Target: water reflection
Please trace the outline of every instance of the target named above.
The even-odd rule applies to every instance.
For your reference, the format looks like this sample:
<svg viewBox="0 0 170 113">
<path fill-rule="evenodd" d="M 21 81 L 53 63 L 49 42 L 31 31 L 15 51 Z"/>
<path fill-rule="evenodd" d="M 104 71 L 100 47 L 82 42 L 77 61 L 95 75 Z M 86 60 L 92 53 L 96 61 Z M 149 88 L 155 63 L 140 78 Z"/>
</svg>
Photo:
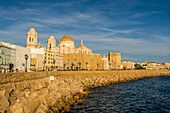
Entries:
<svg viewBox="0 0 170 113">
<path fill-rule="evenodd" d="M 154 78 L 147 78 L 134 81 L 127 82 L 103 86 L 96 88 L 92 88 L 90 89 L 91 93 L 88 98 L 84 98 L 84 103 L 81 105 L 75 105 L 71 110 L 71 112 L 90 112 L 88 113 L 97 112 L 125 112 L 145 112 L 158 112 L 169 113 L 170 111 L 170 77 L 156 77 Z"/>
</svg>

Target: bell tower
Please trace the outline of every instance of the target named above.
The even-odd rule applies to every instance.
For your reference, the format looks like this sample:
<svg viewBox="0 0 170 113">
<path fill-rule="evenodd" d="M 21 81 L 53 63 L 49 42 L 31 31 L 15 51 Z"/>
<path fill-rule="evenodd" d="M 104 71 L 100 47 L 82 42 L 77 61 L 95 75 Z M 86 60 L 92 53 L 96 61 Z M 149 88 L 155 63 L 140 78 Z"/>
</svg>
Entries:
<svg viewBox="0 0 170 113">
<path fill-rule="evenodd" d="M 36 48 L 37 46 L 37 33 L 33 27 L 27 32 L 27 41 L 26 48 Z"/>
<path fill-rule="evenodd" d="M 51 35 L 49 39 L 48 38 L 47 47 L 49 50 L 55 50 L 56 45 L 56 41 L 54 37 L 54 36 Z"/>
</svg>

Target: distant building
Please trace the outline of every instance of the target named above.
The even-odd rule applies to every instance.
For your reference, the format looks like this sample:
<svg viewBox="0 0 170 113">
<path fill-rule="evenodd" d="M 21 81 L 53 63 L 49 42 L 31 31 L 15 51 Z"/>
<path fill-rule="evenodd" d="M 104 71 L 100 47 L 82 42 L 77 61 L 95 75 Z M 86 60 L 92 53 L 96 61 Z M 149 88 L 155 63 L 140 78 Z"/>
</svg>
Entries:
<svg viewBox="0 0 170 113">
<path fill-rule="evenodd" d="M 166 69 L 170 69 L 170 63 L 164 63 L 164 68 Z"/>
<path fill-rule="evenodd" d="M 64 58 L 64 68 L 67 69 L 80 69 L 87 70 L 85 69 L 90 70 L 103 70 L 103 69 L 108 67 L 105 66 L 104 68 L 104 63 L 106 66 L 105 62 L 106 64 L 106 61 L 102 61 L 103 57 L 103 55 L 97 54 L 85 54 L 79 53 L 75 53 L 73 54 L 63 54 Z"/>
<path fill-rule="evenodd" d="M 27 71 L 30 71 L 30 67 L 31 55 L 31 50 L 28 48 L 23 47 L 19 46 L 16 46 L 16 68 L 18 71 L 22 71 L 25 72 L 26 66 L 26 62 L 25 55 L 27 54 L 28 55 L 27 66 Z"/>
<path fill-rule="evenodd" d="M 164 66 L 158 63 L 154 62 L 149 62 L 146 67 L 147 70 L 162 69 L 164 68 Z"/>
<path fill-rule="evenodd" d="M 57 69 L 63 69 L 63 65 L 64 67 L 63 63 L 64 59 L 63 60 L 63 55 L 62 55 L 58 53 L 54 53 L 54 57 L 55 61 L 54 67 Z"/>
<path fill-rule="evenodd" d="M 9 66 L 11 65 L 11 68 L 15 69 L 16 67 L 16 46 L 12 44 L 0 41 L 0 54 L 1 52 L 0 57 L 0 68 L 9 69 L 10 67 Z"/>
<path fill-rule="evenodd" d="M 75 44 L 72 38 L 68 36 L 65 36 L 60 39 L 58 47 L 56 47 L 56 41 L 54 37 L 52 36 L 51 35 L 49 39 L 48 40 L 48 44 L 47 42 L 48 47 L 46 47 L 50 50 L 52 50 L 56 52 L 56 53 L 63 54 L 68 54 L 79 53 L 92 54 L 92 50 L 83 45 L 83 41 L 81 41 L 81 45 L 76 48 L 75 49 Z"/>
<path fill-rule="evenodd" d="M 31 64 L 30 68 L 32 72 L 33 71 L 43 70 L 44 66 L 43 68 L 44 64 L 43 66 L 44 56 L 44 48 L 30 48 L 31 50 L 31 63 L 30 66 Z"/>
<path fill-rule="evenodd" d="M 105 70 L 109 70 L 110 69 L 109 65 L 109 61 L 108 60 L 104 55 L 102 59 L 103 63 L 103 69 Z"/>
<path fill-rule="evenodd" d="M 28 55 L 27 66 L 27 70 L 30 71 L 30 60 L 31 50 L 27 48 L 23 47 L 8 43 L 4 42 L 1 42 L 0 40 L 0 53 L 1 51 L 0 60 L 0 68 L 10 69 L 11 68 L 12 70 L 12 67 L 15 72 L 16 70 L 24 72 L 26 68 L 26 62 L 25 57 L 26 53 Z"/>
<path fill-rule="evenodd" d="M 108 54 L 107 52 L 107 58 L 109 62 L 110 68 L 113 69 L 121 69 L 121 54 L 119 53 L 111 53 L 111 50 Z"/>
<path fill-rule="evenodd" d="M 124 70 L 125 69 L 131 70 L 135 69 L 134 65 L 136 64 L 133 62 L 128 61 L 124 61 L 121 63 Z"/>
<path fill-rule="evenodd" d="M 72 38 L 68 36 L 65 36 L 60 39 L 59 44 L 56 48 L 56 41 L 54 37 L 53 36 L 49 36 L 51 37 L 48 40 L 48 47 L 46 47 L 50 50 L 55 51 L 55 53 L 62 54 L 64 58 L 63 64 L 63 68 L 66 69 L 78 69 L 91 70 L 104 70 L 108 69 L 108 63 L 107 59 L 103 59 L 106 58 L 102 55 L 98 54 L 93 54 L 91 49 L 90 49 L 85 46 L 84 47 L 83 41 L 81 41 L 81 45 L 75 48 L 75 44 Z M 57 65 L 56 63 L 55 65 Z"/>
<path fill-rule="evenodd" d="M 37 45 L 37 37 L 38 39 L 37 33 L 34 28 L 31 28 L 27 33 L 27 42 L 26 47 L 31 49 L 31 70 L 37 71 L 38 70 L 50 70 L 55 67 L 58 66 L 60 66 L 62 68 L 61 64 L 62 64 L 64 63 L 56 64 L 58 62 L 63 62 L 62 57 L 61 59 L 57 57 L 56 51 L 51 48 L 54 48 L 54 45 L 56 45 L 56 42 L 53 36 L 49 36 L 51 37 L 49 38 L 48 43 L 49 43 L 47 49 L 45 48 L 39 43 L 39 45 Z M 57 55 L 61 57 L 63 56 L 61 55 Z M 61 61 L 56 61 L 57 59 Z"/>
</svg>

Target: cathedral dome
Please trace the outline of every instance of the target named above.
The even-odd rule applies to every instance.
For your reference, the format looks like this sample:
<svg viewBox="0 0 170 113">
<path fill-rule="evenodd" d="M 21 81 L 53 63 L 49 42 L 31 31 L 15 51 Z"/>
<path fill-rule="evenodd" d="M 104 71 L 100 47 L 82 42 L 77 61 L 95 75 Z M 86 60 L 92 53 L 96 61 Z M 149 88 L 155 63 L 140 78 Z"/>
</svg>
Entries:
<svg viewBox="0 0 170 113">
<path fill-rule="evenodd" d="M 66 36 L 62 37 L 60 41 L 73 41 L 73 39 L 69 36 Z"/>
<path fill-rule="evenodd" d="M 69 36 L 65 36 L 61 38 L 59 42 L 59 47 L 66 47 L 71 48 L 75 48 L 74 45 L 75 45 L 73 39 Z"/>
</svg>

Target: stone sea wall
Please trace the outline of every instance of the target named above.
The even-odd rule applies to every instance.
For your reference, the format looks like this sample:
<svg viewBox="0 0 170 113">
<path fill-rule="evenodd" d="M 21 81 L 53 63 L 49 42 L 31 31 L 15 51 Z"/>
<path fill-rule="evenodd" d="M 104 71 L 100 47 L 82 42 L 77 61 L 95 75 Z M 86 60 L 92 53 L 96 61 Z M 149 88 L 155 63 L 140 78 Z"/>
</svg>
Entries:
<svg viewBox="0 0 170 113">
<path fill-rule="evenodd" d="M 69 112 L 71 107 L 76 103 L 83 103 L 83 97 L 87 97 L 90 92 L 88 89 L 92 87 L 97 87 L 103 85 L 134 80 L 147 77 L 166 76 L 170 76 L 170 71 L 166 70 L 128 70 L 126 71 L 83 71 L 51 72 L 40 72 L 18 73 L 8 73 L 0 74 L 0 112 L 23 113 L 46 113 L 60 112 L 64 111 Z M 50 80 L 50 76 L 54 76 L 54 80 Z"/>
</svg>

